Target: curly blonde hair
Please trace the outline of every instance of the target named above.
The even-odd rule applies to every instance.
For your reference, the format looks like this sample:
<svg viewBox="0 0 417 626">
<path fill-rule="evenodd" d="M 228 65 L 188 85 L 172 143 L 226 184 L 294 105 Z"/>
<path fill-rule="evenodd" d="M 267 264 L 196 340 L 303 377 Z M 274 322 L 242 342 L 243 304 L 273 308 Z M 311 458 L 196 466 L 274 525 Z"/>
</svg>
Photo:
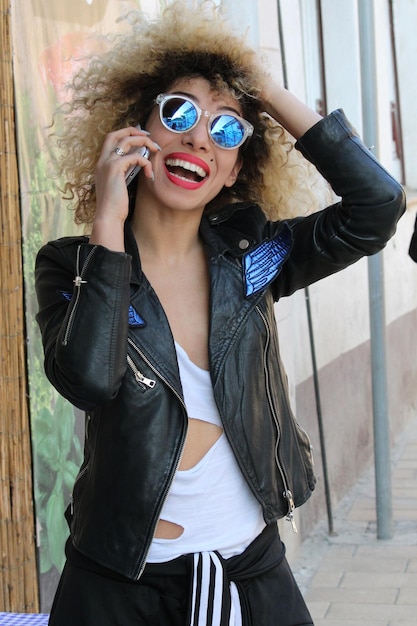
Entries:
<svg viewBox="0 0 417 626">
<path fill-rule="evenodd" d="M 292 212 L 291 203 L 305 175 L 301 161 L 295 157 L 294 142 L 284 129 L 263 112 L 260 96 L 261 85 L 267 74 L 260 76 L 261 64 L 256 52 L 245 43 L 244 38 L 234 33 L 219 9 L 211 0 L 190 3 L 178 0 L 169 5 L 157 20 L 151 21 L 141 12 L 132 12 L 125 16 L 132 30 L 128 33 L 118 34 L 111 38 L 112 45 L 102 55 L 91 58 L 88 65 L 75 75 L 70 86 L 73 94 L 72 99 L 60 110 L 64 115 L 62 131 L 56 137 L 59 153 L 59 167 L 65 181 L 62 191 L 74 210 L 76 223 L 88 225 L 92 223 L 95 213 L 95 196 L 94 173 L 105 136 L 112 130 L 139 123 L 144 127 L 158 94 L 167 90 L 174 81 L 184 77 L 201 76 L 208 80 L 215 91 L 231 93 L 240 103 L 243 117 L 254 125 L 254 134 L 241 151 L 243 164 L 234 187 L 223 189 L 206 210 L 235 201 L 252 201 L 260 205 L 268 217 L 275 219 L 287 216 Z"/>
</svg>

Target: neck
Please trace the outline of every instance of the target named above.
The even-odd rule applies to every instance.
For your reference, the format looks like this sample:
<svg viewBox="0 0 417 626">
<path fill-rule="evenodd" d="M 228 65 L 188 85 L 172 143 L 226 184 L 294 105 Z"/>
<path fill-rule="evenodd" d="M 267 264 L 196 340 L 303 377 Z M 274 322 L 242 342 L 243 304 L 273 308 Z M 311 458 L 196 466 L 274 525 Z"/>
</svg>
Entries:
<svg viewBox="0 0 417 626">
<path fill-rule="evenodd" d="M 202 247 L 199 231 L 201 219 L 201 212 L 178 211 L 165 214 L 154 211 L 150 212 L 136 207 L 132 220 L 132 228 L 139 250 L 142 261 L 148 259 L 163 261 L 169 265 L 177 263 L 188 258 Z"/>
</svg>

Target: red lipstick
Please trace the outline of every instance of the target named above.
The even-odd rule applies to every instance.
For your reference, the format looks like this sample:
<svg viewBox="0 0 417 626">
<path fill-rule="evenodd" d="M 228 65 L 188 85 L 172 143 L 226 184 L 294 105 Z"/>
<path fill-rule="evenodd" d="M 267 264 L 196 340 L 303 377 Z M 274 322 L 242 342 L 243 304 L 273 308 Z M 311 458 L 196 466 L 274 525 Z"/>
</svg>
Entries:
<svg viewBox="0 0 417 626">
<path fill-rule="evenodd" d="M 210 169 L 207 163 L 203 160 L 193 155 L 186 153 L 176 152 L 168 155 L 165 159 L 165 170 L 170 181 L 179 186 L 186 189 L 193 190 L 199 189 L 203 185 L 210 173 Z M 189 171 L 189 176 L 184 175 Z"/>
</svg>

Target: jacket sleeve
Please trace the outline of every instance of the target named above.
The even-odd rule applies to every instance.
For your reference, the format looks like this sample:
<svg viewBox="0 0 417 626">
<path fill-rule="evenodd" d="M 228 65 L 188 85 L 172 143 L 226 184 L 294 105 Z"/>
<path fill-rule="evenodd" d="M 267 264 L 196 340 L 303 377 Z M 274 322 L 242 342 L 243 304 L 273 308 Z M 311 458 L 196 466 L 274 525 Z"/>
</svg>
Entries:
<svg viewBox="0 0 417 626">
<path fill-rule="evenodd" d="M 130 255 L 110 251 L 102 246 L 90 245 L 85 238 L 65 238 L 45 245 L 38 253 L 35 271 L 35 284 L 39 307 L 37 318 L 41 331 L 44 349 L 46 375 L 58 392 L 79 408 L 87 410 L 115 396 L 119 388 L 126 369 L 126 360 L 131 260 Z"/>
<path fill-rule="evenodd" d="M 341 110 L 337 110 L 313 126 L 296 144 L 297 149 L 311 162 L 329 183 L 336 194 L 342 200 L 323 210 L 305 217 L 288 220 L 287 224 L 291 232 L 292 242 L 291 250 L 274 285 L 274 295 L 278 299 L 342 269 L 364 256 L 375 254 L 383 248 L 395 232 L 397 222 L 405 210 L 405 195 L 402 188 L 375 158 L 369 149 L 365 147 Z"/>
</svg>

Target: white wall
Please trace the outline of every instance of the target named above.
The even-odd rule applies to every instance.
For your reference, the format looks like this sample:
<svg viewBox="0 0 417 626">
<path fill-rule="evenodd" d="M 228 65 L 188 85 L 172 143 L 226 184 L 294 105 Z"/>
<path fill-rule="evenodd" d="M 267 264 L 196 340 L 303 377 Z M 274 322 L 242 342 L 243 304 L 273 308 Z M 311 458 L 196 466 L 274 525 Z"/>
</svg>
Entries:
<svg viewBox="0 0 417 626">
<path fill-rule="evenodd" d="M 361 92 L 358 17 L 356 0 L 322 0 L 324 47 L 328 112 L 341 106 L 360 134 L 362 130 Z"/>
<path fill-rule="evenodd" d="M 376 75 L 378 118 L 378 158 L 398 180 L 401 176 L 401 168 L 399 159 L 396 154 L 392 131 L 391 106 L 396 101 L 394 71 L 394 57 L 391 42 L 388 0 L 374 0 L 375 33 L 376 65 L 377 77 Z"/>
<path fill-rule="evenodd" d="M 416 0 L 395 0 L 394 5 L 395 26 L 400 93 L 405 166 L 406 185 L 413 190 L 417 190 L 417 82 L 415 75 L 417 56 L 417 4 Z"/>
</svg>

